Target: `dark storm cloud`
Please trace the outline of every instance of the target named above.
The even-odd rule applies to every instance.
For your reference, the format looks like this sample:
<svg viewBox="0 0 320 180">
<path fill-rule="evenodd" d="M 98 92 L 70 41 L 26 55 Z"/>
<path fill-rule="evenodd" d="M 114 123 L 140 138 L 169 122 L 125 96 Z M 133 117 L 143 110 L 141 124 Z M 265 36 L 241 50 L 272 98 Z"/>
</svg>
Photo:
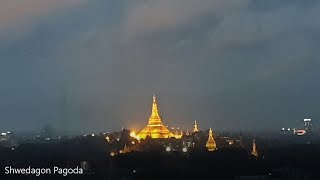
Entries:
<svg viewBox="0 0 320 180">
<path fill-rule="evenodd" d="M 116 130 L 122 127 L 133 128 L 140 128 L 145 124 L 149 114 L 152 94 L 158 94 L 161 111 L 166 123 L 190 129 L 193 120 L 197 119 L 202 127 L 212 126 L 216 129 L 261 129 L 279 128 L 283 126 L 299 126 L 303 118 L 310 115 L 316 120 L 319 116 L 318 94 L 320 87 L 317 78 L 319 74 L 319 32 L 320 24 L 318 19 L 320 4 L 316 1 L 270 1 L 204 0 L 200 1 L 186 0 L 173 0 L 150 1 L 84 1 L 80 3 L 73 3 L 54 5 L 43 5 L 38 7 L 52 8 L 51 12 L 40 8 L 19 12 L 6 20 L 0 19 L 0 26 L 6 31 L 0 31 L 0 65 L 1 98 L 0 107 L 1 129 L 38 129 L 49 122 L 60 129 L 74 131 L 93 131 Z M 15 34 L 8 33 L 11 28 L 17 29 Z M 22 23 L 19 19 L 31 16 Z M 40 14 L 42 19 L 32 18 Z"/>
</svg>

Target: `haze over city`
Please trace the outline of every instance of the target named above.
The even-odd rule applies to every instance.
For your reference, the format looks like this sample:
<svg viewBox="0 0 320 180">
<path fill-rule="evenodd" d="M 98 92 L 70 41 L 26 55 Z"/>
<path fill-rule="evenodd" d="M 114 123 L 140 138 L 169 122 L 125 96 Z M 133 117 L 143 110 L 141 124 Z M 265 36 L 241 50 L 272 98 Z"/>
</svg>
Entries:
<svg viewBox="0 0 320 180">
<path fill-rule="evenodd" d="M 282 127 L 298 127 L 304 118 L 313 118 L 315 125 L 320 116 L 319 94 L 320 88 L 319 80 L 320 72 L 319 50 L 320 38 L 319 1 L 277 0 L 197 0 L 139 0 L 135 1 L 125 0 L 67 0 L 42 1 L 38 0 L 7 0 L 0 3 L 0 130 L 30 131 L 38 130 L 48 124 L 62 131 L 84 132 L 93 131 L 112 131 L 127 128 L 141 129 L 145 124 L 150 114 L 153 93 L 157 95 L 163 121 L 170 126 L 185 128 L 192 128 L 194 120 L 198 120 L 199 126 L 216 129 L 251 130 L 278 130 Z"/>
</svg>

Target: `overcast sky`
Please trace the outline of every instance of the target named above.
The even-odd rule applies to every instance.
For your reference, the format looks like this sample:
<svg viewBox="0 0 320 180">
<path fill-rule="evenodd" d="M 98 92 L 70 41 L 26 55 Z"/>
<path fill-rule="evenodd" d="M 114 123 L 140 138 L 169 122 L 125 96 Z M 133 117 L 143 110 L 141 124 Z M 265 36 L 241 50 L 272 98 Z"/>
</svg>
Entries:
<svg viewBox="0 0 320 180">
<path fill-rule="evenodd" d="M 121 127 L 139 130 L 146 124 L 150 113 L 153 93 L 157 93 L 161 114 L 166 124 L 191 129 L 194 120 L 198 121 L 200 129 L 211 127 L 216 130 L 229 129 L 237 130 L 276 129 L 301 126 L 303 118 L 310 117 L 316 122 L 320 117 L 320 2 L 315 0 L 184 0 L 35 0 L 0 0 L 0 130 L 38 130 L 46 124 L 50 124 L 59 130 L 76 132 L 107 131 L 119 130 Z"/>
</svg>

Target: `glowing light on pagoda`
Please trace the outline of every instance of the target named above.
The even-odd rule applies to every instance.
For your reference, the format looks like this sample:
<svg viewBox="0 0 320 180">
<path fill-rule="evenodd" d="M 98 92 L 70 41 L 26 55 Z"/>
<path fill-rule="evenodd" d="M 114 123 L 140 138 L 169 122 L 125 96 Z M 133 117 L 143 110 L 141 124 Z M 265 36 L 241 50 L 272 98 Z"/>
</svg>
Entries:
<svg viewBox="0 0 320 180">
<path fill-rule="evenodd" d="M 139 141 L 141 138 L 137 135 L 136 135 L 135 131 L 131 131 L 130 136 L 131 137 L 137 139 Z"/>
</svg>

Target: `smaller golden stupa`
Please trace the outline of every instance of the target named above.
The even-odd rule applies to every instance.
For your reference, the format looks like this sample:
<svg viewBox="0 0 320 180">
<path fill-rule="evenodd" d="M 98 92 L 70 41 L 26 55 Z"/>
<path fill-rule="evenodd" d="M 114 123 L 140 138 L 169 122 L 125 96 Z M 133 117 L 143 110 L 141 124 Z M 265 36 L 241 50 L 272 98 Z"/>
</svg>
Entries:
<svg viewBox="0 0 320 180">
<path fill-rule="evenodd" d="M 196 119 L 194 122 L 194 126 L 193 133 L 199 132 L 198 131 L 198 127 Z"/>
<path fill-rule="evenodd" d="M 259 156 L 257 151 L 256 142 L 254 138 L 252 146 L 252 150 L 251 155 L 255 157 L 258 157 Z"/>
<path fill-rule="evenodd" d="M 212 129 L 210 127 L 208 139 L 206 143 L 207 150 L 209 151 L 213 151 L 217 150 L 216 142 L 215 141 L 213 135 Z"/>
</svg>

